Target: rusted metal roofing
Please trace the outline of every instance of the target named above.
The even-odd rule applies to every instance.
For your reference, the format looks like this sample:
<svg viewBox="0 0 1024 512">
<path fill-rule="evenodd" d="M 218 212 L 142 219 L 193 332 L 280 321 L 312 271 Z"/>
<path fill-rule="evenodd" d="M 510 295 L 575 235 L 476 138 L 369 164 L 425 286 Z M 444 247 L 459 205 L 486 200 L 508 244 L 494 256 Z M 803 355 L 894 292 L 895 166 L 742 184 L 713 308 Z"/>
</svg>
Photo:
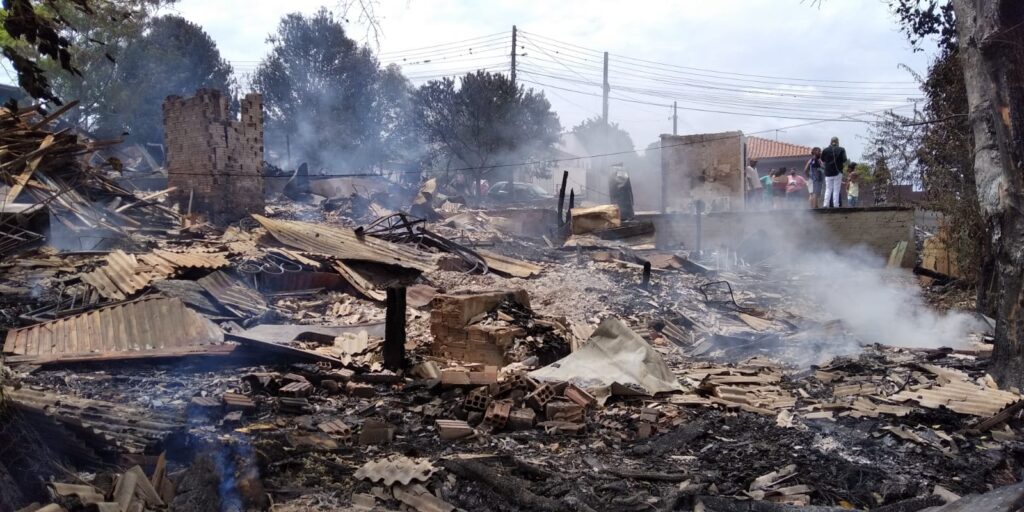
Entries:
<svg viewBox="0 0 1024 512">
<path fill-rule="evenodd" d="M 542 267 L 526 261 L 513 258 L 489 251 L 477 249 L 476 251 L 486 262 L 489 270 L 512 277 L 527 278 L 532 277 L 541 273 Z"/>
<path fill-rule="evenodd" d="M 38 364 L 98 360 L 109 360 L 206 354 L 230 353 L 235 346 L 223 344 L 223 333 L 218 326 L 186 307 L 178 298 L 146 297 L 141 299 L 94 310 L 86 313 L 9 331 L 4 346 L 8 362 L 29 362 Z"/>
<path fill-rule="evenodd" d="M 163 250 L 156 250 L 150 253 L 137 256 L 128 254 L 118 249 L 105 257 L 106 265 L 81 276 L 82 281 L 94 287 L 105 299 L 124 300 L 150 285 L 153 281 L 167 278 L 172 275 L 180 268 L 221 268 L 229 264 L 225 253 L 205 253 L 196 251 L 184 252 L 174 252 Z"/>
<path fill-rule="evenodd" d="M 173 272 L 173 267 L 141 264 L 134 255 L 130 255 L 120 250 L 108 254 L 105 258 L 107 264 L 81 276 L 82 281 L 92 286 L 105 298 L 116 300 L 123 300 L 146 287 L 155 279 L 167 277 Z"/>
<path fill-rule="evenodd" d="M 393 265 L 420 271 L 427 271 L 436 268 L 437 257 L 429 253 L 369 236 L 359 237 L 351 230 L 302 222 L 271 219 L 255 214 L 251 215 L 276 239 L 283 244 L 308 252 L 327 255 L 344 260 L 365 261 Z"/>
<path fill-rule="evenodd" d="M 225 267 L 229 265 L 226 252 L 214 252 L 188 251 L 182 252 L 163 250 L 154 250 L 152 254 L 168 262 L 177 268 L 202 268 L 215 269 Z"/>
<path fill-rule="evenodd" d="M 216 271 L 196 281 L 225 308 L 240 317 L 249 317 L 263 315 L 268 309 L 268 305 L 265 299 L 260 293 L 244 284 L 240 281 L 222 271 Z"/>
</svg>

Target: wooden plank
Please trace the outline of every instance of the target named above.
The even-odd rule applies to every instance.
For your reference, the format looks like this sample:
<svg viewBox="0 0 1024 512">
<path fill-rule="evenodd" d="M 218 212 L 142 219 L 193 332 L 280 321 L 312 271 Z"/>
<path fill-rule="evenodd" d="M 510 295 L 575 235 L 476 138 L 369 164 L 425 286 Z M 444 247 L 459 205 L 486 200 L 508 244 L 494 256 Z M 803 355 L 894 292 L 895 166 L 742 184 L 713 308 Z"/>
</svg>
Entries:
<svg viewBox="0 0 1024 512">
<path fill-rule="evenodd" d="M 119 207 L 114 210 L 115 213 L 119 213 L 140 204 L 145 203 L 153 199 L 160 197 L 176 190 L 179 187 L 170 187 L 170 188 L 144 196 L 137 201 L 129 204 L 124 205 Z"/>
<path fill-rule="evenodd" d="M 37 150 L 31 154 L 34 155 L 25 169 L 18 176 L 14 177 L 14 181 L 5 198 L 5 204 L 13 203 L 20 194 L 42 160 L 43 155 L 53 144 L 56 138 L 51 134 L 45 137 Z"/>
</svg>

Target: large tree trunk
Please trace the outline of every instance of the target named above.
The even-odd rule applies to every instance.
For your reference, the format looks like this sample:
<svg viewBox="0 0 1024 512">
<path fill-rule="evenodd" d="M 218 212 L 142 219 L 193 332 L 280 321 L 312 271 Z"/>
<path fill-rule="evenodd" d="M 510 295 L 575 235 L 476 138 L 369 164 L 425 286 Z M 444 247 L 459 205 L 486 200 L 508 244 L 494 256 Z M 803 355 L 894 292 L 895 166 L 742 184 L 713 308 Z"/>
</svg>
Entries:
<svg viewBox="0 0 1024 512">
<path fill-rule="evenodd" d="M 995 344 L 990 372 L 1002 386 L 1024 387 L 1024 255 L 1024 226 L 1022 164 L 1024 149 L 1024 33 L 1024 2 L 1017 0 L 953 0 L 956 17 L 957 31 L 974 139 L 974 168 L 980 208 L 990 231 L 995 294 L 989 298 L 995 304 L 996 320 Z"/>
</svg>

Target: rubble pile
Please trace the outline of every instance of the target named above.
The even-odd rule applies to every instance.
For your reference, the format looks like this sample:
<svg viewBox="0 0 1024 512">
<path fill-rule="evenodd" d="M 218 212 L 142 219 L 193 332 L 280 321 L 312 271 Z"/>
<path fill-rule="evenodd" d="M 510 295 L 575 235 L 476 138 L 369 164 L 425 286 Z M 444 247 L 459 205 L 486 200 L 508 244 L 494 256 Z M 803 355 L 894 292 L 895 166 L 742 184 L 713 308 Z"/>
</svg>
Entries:
<svg viewBox="0 0 1024 512">
<path fill-rule="evenodd" d="M 24 179 L 7 175 L 7 184 L 79 223 L 100 219 L 121 231 L 118 239 L 85 251 L 57 247 L 42 238 L 19 245 L 0 262 L 0 321 L 6 330 L 0 374 L 0 508 L 25 511 L 148 510 L 582 510 L 968 510 L 971 503 L 1011 503 L 1021 497 L 1023 395 L 997 386 L 985 371 L 990 349 L 983 331 L 956 350 L 894 347 L 861 338 L 802 296 L 785 270 L 651 247 L 651 224 L 619 220 L 612 207 L 573 210 L 562 218 L 524 209 L 478 211 L 450 201 L 426 183 L 397 209 L 386 188 L 363 194 L 353 184 L 291 184 L 284 197 L 320 195 L 324 201 L 278 201 L 238 223 L 220 227 L 167 214 L 175 229 L 144 229 L 124 220 L 172 212 L 145 192 L 128 193 L 86 168 L 68 206 L 40 200 L 73 162 L 89 161 L 88 143 L 42 130 L 41 120 L 8 112 L 0 121 L 32 134 L 12 169 L 47 155 Z M 95 200 L 101 187 L 108 193 L 128 209 Z"/>
</svg>

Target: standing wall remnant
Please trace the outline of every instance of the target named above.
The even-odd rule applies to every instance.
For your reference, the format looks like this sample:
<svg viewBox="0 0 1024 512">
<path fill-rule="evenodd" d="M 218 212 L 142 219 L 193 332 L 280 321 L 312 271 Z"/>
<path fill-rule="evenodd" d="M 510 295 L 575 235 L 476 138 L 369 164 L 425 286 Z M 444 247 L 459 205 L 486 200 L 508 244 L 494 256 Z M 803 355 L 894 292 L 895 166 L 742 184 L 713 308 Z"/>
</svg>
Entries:
<svg viewBox="0 0 1024 512">
<path fill-rule="evenodd" d="M 172 197 L 183 213 L 200 213 L 217 225 L 231 223 L 251 213 L 263 213 L 264 207 L 263 160 L 263 120 L 262 99 L 259 94 L 247 94 L 240 104 L 241 117 L 237 121 L 228 110 L 228 99 L 219 90 L 199 89 L 194 97 L 186 98 L 169 96 L 163 104 L 168 180 L 168 187 L 177 187 Z"/>
<path fill-rule="evenodd" d="M 724 211 L 741 209 L 744 203 L 743 181 L 744 175 L 744 137 L 742 132 L 730 132 L 679 136 L 661 134 L 662 182 L 662 213 L 673 212 L 692 212 L 694 208 L 693 202 L 698 199 L 704 202 L 706 211 Z"/>
</svg>

